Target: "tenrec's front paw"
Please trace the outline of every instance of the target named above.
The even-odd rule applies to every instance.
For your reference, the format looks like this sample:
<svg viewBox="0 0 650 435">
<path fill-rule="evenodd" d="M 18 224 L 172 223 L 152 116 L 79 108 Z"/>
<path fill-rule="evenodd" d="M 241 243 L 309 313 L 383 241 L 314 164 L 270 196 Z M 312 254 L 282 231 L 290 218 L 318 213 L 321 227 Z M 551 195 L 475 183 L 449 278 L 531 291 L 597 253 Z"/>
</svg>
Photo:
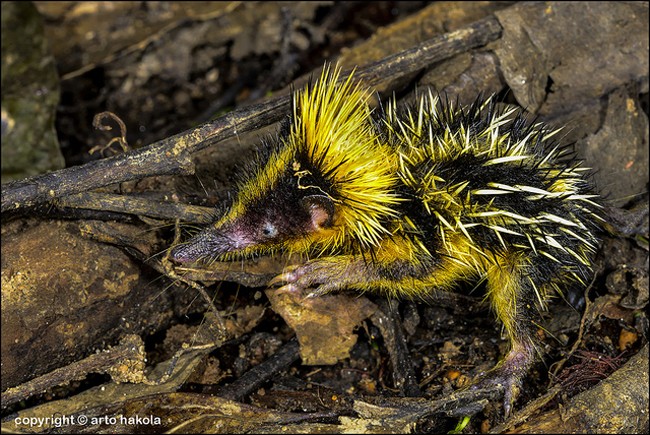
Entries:
<svg viewBox="0 0 650 435">
<path fill-rule="evenodd" d="M 299 292 L 306 293 L 306 297 L 318 297 L 340 288 L 331 264 L 328 262 L 318 260 L 314 260 L 301 265 L 288 266 L 282 273 L 271 280 L 268 285 L 284 284 L 277 290 L 281 292 Z"/>
</svg>

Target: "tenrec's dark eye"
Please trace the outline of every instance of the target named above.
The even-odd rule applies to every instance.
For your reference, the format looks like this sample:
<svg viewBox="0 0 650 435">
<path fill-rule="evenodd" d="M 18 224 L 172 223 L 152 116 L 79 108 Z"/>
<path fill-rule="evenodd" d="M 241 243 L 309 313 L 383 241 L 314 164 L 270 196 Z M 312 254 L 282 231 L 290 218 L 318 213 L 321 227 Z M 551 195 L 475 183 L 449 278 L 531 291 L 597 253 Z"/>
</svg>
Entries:
<svg viewBox="0 0 650 435">
<path fill-rule="evenodd" d="M 272 223 L 266 222 L 264 225 L 262 232 L 264 236 L 269 237 L 274 237 L 277 235 L 277 231 L 276 227 Z"/>
</svg>

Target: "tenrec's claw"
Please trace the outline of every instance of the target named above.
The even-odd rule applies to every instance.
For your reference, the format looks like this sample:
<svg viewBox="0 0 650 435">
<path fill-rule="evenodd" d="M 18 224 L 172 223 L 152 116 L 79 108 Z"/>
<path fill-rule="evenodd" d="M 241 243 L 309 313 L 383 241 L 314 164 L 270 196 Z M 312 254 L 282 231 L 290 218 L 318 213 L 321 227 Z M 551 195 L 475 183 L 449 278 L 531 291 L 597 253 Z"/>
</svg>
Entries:
<svg viewBox="0 0 650 435">
<path fill-rule="evenodd" d="M 269 281 L 268 286 L 270 287 L 282 283 L 293 283 L 297 281 L 302 274 L 299 271 L 300 265 L 293 265 L 285 268 L 282 273 L 278 275 Z"/>
<path fill-rule="evenodd" d="M 277 294 L 295 294 L 295 293 L 300 291 L 300 289 L 296 286 L 292 284 L 287 284 L 275 290 L 276 295 Z"/>
<path fill-rule="evenodd" d="M 270 287 L 272 287 L 278 284 L 281 284 L 287 282 L 287 280 L 285 276 L 287 274 L 281 273 L 283 274 L 280 274 L 271 279 L 267 284 Z"/>
</svg>

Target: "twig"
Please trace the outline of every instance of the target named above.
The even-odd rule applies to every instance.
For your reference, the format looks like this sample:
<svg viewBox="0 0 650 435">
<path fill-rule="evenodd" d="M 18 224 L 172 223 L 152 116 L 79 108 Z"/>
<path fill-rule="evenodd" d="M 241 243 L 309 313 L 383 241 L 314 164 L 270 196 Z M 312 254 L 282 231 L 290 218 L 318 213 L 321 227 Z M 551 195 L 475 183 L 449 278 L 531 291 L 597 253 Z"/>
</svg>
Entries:
<svg viewBox="0 0 650 435">
<path fill-rule="evenodd" d="M 108 119 L 112 119 L 116 123 L 117 123 L 120 129 L 120 136 L 113 137 L 109 142 L 103 145 L 98 145 L 89 150 L 89 154 L 99 151 L 103 154 L 103 152 L 109 150 L 112 144 L 116 142 L 119 144 L 123 152 L 130 150 L 126 137 L 127 131 L 125 123 L 115 114 L 109 111 L 105 111 L 95 115 L 93 121 L 93 127 L 102 131 L 112 131 L 112 126 L 103 123 Z"/>
<path fill-rule="evenodd" d="M 421 395 L 414 370 L 413 363 L 410 357 L 406 344 L 406 340 L 397 309 L 397 300 L 382 300 L 381 303 L 382 310 L 378 310 L 371 316 L 371 320 L 380 330 L 386 344 L 388 350 L 393 371 L 393 379 L 395 387 L 399 389 L 400 393 L 409 397 L 417 397 Z"/>
<path fill-rule="evenodd" d="M 240 401 L 251 393 L 255 391 L 265 382 L 275 376 L 279 371 L 283 370 L 299 359 L 299 346 L 297 340 L 293 339 L 288 342 L 267 360 L 256 366 L 247 372 L 234 382 L 219 390 L 219 396 L 230 400 Z"/>
<path fill-rule="evenodd" d="M 57 199 L 54 203 L 60 207 L 70 207 L 84 209 L 124 213 L 155 218 L 172 220 L 177 218 L 185 222 L 200 224 L 208 224 L 213 218 L 214 208 L 197 206 L 168 202 L 152 199 L 139 198 L 131 196 L 99 192 L 84 192 Z"/>
</svg>

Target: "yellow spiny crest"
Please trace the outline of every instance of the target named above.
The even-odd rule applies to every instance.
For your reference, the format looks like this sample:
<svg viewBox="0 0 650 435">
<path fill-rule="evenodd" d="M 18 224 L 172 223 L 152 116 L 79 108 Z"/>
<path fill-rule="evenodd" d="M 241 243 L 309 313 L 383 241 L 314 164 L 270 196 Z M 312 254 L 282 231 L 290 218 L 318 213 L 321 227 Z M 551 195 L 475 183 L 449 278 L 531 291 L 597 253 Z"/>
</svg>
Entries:
<svg viewBox="0 0 650 435">
<path fill-rule="evenodd" d="M 377 140 L 377 135 L 371 123 L 370 110 L 367 103 L 370 93 L 352 80 L 352 73 L 343 83 L 338 83 L 341 68 L 335 67 L 332 72 L 327 65 L 316 85 L 297 93 L 294 103 L 294 122 L 286 145 L 296 153 L 307 155 L 313 169 L 327 179 L 334 189 L 330 197 L 337 205 L 337 214 L 334 218 L 337 231 L 314 234 L 312 239 L 326 249 L 340 247 L 350 235 L 364 247 L 376 246 L 389 231 L 381 222 L 388 217 L 398 215 L 393 208 L 400 200 L 395 192 L 397 156 Z M 297 183 L 303 168 L 296 168 Z"/>
</svg>

